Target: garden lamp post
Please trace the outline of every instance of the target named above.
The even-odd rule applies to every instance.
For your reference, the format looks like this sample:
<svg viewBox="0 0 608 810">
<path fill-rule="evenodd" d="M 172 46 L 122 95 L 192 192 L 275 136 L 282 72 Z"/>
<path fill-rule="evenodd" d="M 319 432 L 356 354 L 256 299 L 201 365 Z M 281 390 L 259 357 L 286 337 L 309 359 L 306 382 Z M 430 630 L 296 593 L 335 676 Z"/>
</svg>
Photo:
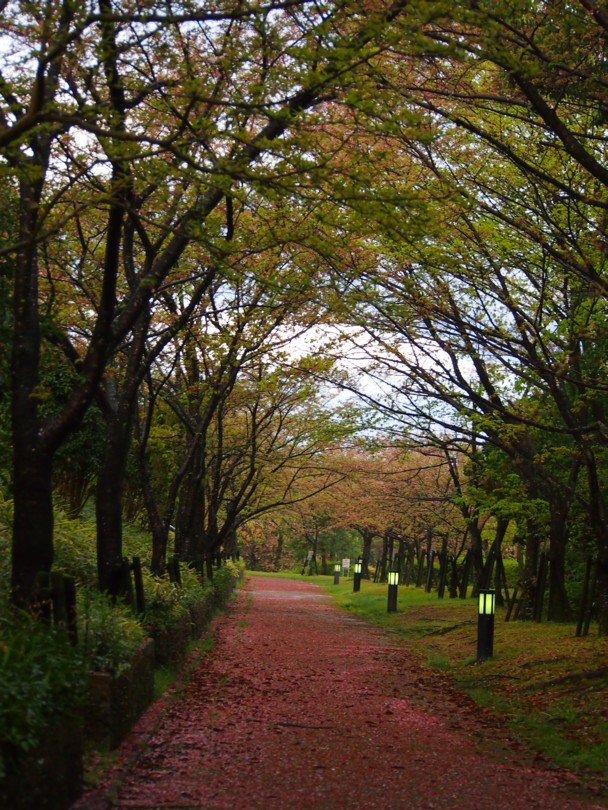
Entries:
<svg viewBox="0 0 608 810">
<path fill-rule="evenodd" d="M 341 567 L 340 563 L 336 563 L 334 567 L 334 580 L 333 582 L 336 586 L 340 581 L 340 577 Z"/>
<path fill-rule="evenodd" d="M 362 570 L 362 561 L 360 556 L 355 563 L 354 566 L 353 592 L 357 592 L 360 591 L 361 584 Z"/>
<path fill-rule="evenodd" d="M 388 573 L 388 597 L 387 612 L 397 612 L 397 598 L 399 575 L 399 570 L 391 569 Z"/>
<path fill-rule="evenodd" d="M 493 646 L 494 624 L 496 594 L 495 590 L 488 590 L 480 589 L 479 593 L 478 614 L 477 659 L 478 663 L 493 656 Z"/>
</svg>

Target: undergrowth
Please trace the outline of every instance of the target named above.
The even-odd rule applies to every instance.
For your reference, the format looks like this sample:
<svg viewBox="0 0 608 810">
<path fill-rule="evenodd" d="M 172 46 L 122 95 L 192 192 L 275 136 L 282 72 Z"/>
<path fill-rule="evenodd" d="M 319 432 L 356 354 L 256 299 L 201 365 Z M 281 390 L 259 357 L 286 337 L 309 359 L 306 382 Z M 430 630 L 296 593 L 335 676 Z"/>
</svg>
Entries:
<svg viewBox="0 0 608 810">
<path fill-rule="evenodd" d="M 117 674 L 129 667 L 135 652 L 145 639 L 157 631 L 170 629 L 198 605 L 215 606 L 222 605 L 243 571 L 231 561 L 215 572 L 214 582 L 202 581 L 196 572 L 183 565 L 180 588 L 166 577 L 154 577 L 148 572 L 144 574 L 146 609 L 143 616 L 121 600 L 114 600 L 97 590 L 95 556 L 96 532 L 94 519 L 69 519 L 58 510 L 55 526 L 56 559 L 52 569 L 69 575 L 76 580 L 77 608 L 77 645 L 71 645 L 64 627 L 55 628 L 12 609 L 9 596 L 10 572 L 10 537 L 12 502 L 0 497 L 0 781 L 23 755 L 35 749 L 56 717 L 72 714 L 77 716 L 87 694 L 88 673 L 93 671 Z M 144 566 L 152 551 L 149 535 L 136 527 L 125 526 L 124 554 L 140 557 Z M 158 693 L 164 689 L 176 672 L 159 673 Z"/>
</svg>

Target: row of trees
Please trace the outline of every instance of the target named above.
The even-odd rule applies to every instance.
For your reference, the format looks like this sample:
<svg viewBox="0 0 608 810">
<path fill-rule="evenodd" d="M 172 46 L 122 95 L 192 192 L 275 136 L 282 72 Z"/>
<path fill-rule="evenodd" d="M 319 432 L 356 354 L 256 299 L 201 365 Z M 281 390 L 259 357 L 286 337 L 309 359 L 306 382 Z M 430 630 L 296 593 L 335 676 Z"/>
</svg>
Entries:
<svg viewBox="0 0 608 810">
<path fill-rule="evenodd" d="M 466 461 L 463 455 L 457 459 L 434 447 L 406 451 L 396 446 L 381 447 L 377 437 L 373 447 L 362 444 L 325 454 L 325 463 L 333 469 L 336 477 L 331 486 L 298 503 L 255 519 L 242 531 L 241 544 L 246 560 L 253 568 L 262 567 L 278 570 L 287 561 L 310 572 L 330 573 L 328 563 L 345 556 L 354 559 L 361 557 L 364 577 L 370 576 L 370 563 L 376 575 L 386 574 L 387 567 L 396 556 L 403 563 L 444 548 L 455 559 L 461 557 L 463 550 L 471 546 L 469 524 L 459 505 L 458 482 L 467 475 L 460 465 Z M 495 523 L 487 511 L 478 524 L 480 560 L 475 572 L 477 581 L 481 581 L 485 555 L 492 540 Z M 487 529 L 482 540 L 481 528 Z M 303 559 L 312 564 L 304 566 Z"/>
<path fill-rule="evenodd" d="M 571 547 L 597 559 L 599 630 L 608 633 L 608 518 L 606 498 L 606 285 L 605 52 L 606 16 L 595 3 L 521 4 L 458 3 L 454 9 L 433 3 L 434 18 L 417 31 L 417 52 L 397 42 L 377 61 L 376 81 L 384 96 L 363 129 L 353 117 L 351 143 L 359 139 L 378 167 L 391 167 L 392 174 L 377 173 L 376 200 L 361 210 L 350 204 L 346 215 L 360 236 L 339 271 L 350 287 L 334 304 L 349 328 L 344 341 L 357 349 L 378 389 L 362 389 L 370 405 L 383 412 L 400 440 L 421 447 L 434 446 L 448 458 L 466 457 L 464 481 L 453 462 L 455 499 L 465 518 L 478 570 L 481 564 L 480 521 L 491 512 L 503 527 L 512 520 L 527 551 L 524 578 L 532 601 L 540 552 L 547 542 L 551 568 L 551 615 L 561 619 L 572 615 L 565 584 Z M 393 219 L 378 202 L 402 195 L 401 217 Z"/>
<path fill-rule="evenodd" d="M 421 110 L 427 114 L 428 138 L 415 144 L 409 134 L 391 130 L 391 155 L 433 205 L 422 230 L 403 222 L 374 221 L 375 262 L 371 265 L 362 257 L 352 277 L 360 295 L 344 303 L 350 320 L 361 327 L 356 343 L 370 362 L 369 370 L 385 389 L 376 399 L 401 430 L 404 426 L 420 442 L 467 455 L 470 477 L 461 502 L 468 515 L 473 548 L 480 515 L 490 509 L 500 520 L 517 520 L 519 535 L 526 543 L 526 581 L 533 589 L 540 550 L 548 537 L 553 616 L 566 619 L 570 612 L 564 581 L 571 542 L 597 559 L 599 630 L 608 633 L 608 521 L 606 479 L 606 214 L 605 39 L 608 21 L 604 11 L 593 2 L 547 4 L 522 2 L 506 4 L 462 3 L 423 31 L 428 47 L 426 59 L 412 59 L 405 49 L 393 49 L 388 64 L 394 68 L 378 77 L 398 115 Z M 491 489 L 475 483 L 492 481 Z"/>
<path fill-rule="evenodd" d="M 96 464 L 99 578 L 106 589 L 121 553 L 121 522 L 131 436 L 154 542 L 153 567 L 162 572 L 169 527 L 175 524 L 177 552 L 193 560 L 231 543 L 242 522 L 345 480 L 340 466 L 320 461 L 319 451 L 341 441 L 353 425 L 352 414 L 331 415 L 315 398 L 317 379 L 356 387 L 334 373 L 341 359 L 336 334 L 344 324 L 344 352 L 355 352 L 375 384 L 358 390 L 395 444 L 428 449 L 445 459 L 454 504 L 464 521 L 478 570 L 482 564 L 480 524 L 486 514 L 516 522 L 532 582 L 544 536 L 549 537 L 555 615 L 568 613 L 564 587 L 568 549 L 575 540 L 598 557 L 600 630 L 608 633 L 608 518 L 606 501 L 605 322 L 606 103 L 605 46 L 608 17 L 593 0 L 557 3 L 519 2 L 335 3 L 304 2 L 227 3 L 111 2 L 34 4 L 3 2 L 4 59 L 0 145 L 7 203 L 2 212 L 2 274 L 13 278 L 13 314 L 2 323 L 12 336 L 12 439 L 14 499 L 13 592 L 19 604 L 31 601 L 36 573 L 52 566 L 53 469 L 65 492 L 83 489 L 68 448 L 89 430 L 101 436 Z M 285 351 L 287 338 L 320 322 L 333 328 L 330 344 L 313 358 Z M 367 488 L 360 498 L 383 496 Z"/>
<path fill-rule="evenodd" d="M 99 409 L 105 432 L 97 476 L 98 559 L 100 587 L 112 589 L 113 572 L 121 556 L 122 497 L 130 436 L 138 419 L 139 455 L 155 539 L 154 566 L 160 571 L 169 525 L 176 508 L 177 550 L 197 557 L 204 534 L 206 552 L 214 552 L 242 518 L 243 504 L 256 493 L 261 458 L 283 476 L 286 493 L 301 473 L 284 467 L 289 454 L 310 455 L 316 444 L 314 402 L 307 402 L 295 369 L 281 386 L 270 350 L 279 348 L 278 330 L 312 323 L 318 316 L 310 291 L 326 264 L 325 180 L 335 166 L 331 152 L 311 152 L 308 135 L 323 128 L 328 104 L 354 87 L 403 4 L 362 15 L 340 4 L 323 8 L 307 2 L 240 4 L 148 2 L 137 7 L 107 0 L 88 4 L 3 2 L 5 67 L 0 81 L 3 103 L 0 138 L 9 205 L 14 214 L 3 253 L 14 274 L 11 365 L 14 520 L 13 595 L 19 605 L 34 599 L 36 574 L 52 566 L 52 473 L 57 455 L 94 407 Z M 166 423 L 168 408 L 184 428 L 187 439 L 163 505 L 154 502 L 154 488 L 147 476 L 145 443 L 162 390 Z M 222 451 L 232 422 L 241 422 L 248 447 L 246 462 Z M 70 361 L 58 397 L 44 381 L 50 355 Z M 287 422 L 296 397 L 311 418 L 300 429 Z M 281 447 L 282 462 L 267 460 L 272 445 Z M 268 431 L 265 447 L 259 441 L 260 429 Z M 220 527 L 218 497 L 223 505 L 223 523 Z M 306 198 L 313 185 L 317 200 Z"/>
</svg>

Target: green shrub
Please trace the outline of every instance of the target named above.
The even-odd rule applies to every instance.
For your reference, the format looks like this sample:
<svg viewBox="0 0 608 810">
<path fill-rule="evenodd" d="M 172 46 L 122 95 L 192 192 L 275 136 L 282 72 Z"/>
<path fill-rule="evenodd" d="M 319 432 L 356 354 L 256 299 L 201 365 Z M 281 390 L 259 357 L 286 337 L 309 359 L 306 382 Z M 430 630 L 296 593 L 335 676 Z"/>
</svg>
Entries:
<svg viewBox="0 0 608 810">
<path fill-rule="evenodd" d="M 134 653 L 146 637 L 146 633 L 142 625 L 127 606 L 119 602 L 114 604 L 109 596 L 92 589 L 82 589 L 79 599 L 78 613 L 79 627 L 82 651 L 87 668 L 92 671 L 101 671 L 117 673 L 128 667 Z"/>
<path fill-rule="evenodd" d="M 245 567 L 243 562 L 234 562 L 228 559 L 223 566 L 214 573 L 214 586 L 221 598 L 226 598 L 244 575 Z"/>
<path fill-rule="evenodd" d="M 86 692 L 85 667 L 81 651 L 71 645 L 64 630 L 51 628 L 25 615 L 8 614 L 0 617 L 0 779 L 5 776 L 11 765 L 20 755 L 32 749 L 42 738 L 51 718 L 74 711 Z"/>
<path fill-rule="evenodd" d="M 188 608 L 183 598 L 183 589 L 175 583 L 170 582 L 168 578 L 154 576 L 144 574 L 144 588 L 146 596 L 145 612 L 142 620 L 143 626 L 149 634 L 153 635 L 159 631 L 173 627 L 188 613 Z"/>
<path fill-rule="evenodd" d="M 212 583 L 202 581 L 198 572 L 193 568 L 182 566 L 181 571 L 182 586 L 180 598 L 183 603 L 188 607 L 192 607 L 205 602 L 211 598 L 213 590 Z"/>
<path fill-rule="evenodd" d="M 125 522 L 123 529 L 123 552 L 124 556 L 130 558 L 134 556 L 140 557 L 142 561 L 149 560 L 151 553 L 151 537 L 150 532 L 135 524 Z"/>
<path fill-rule="evenodd" d="M 216 604 L 223 603 L 244 573 L 244 565 L 228 562 L 215 572 L 213 581 L 203 581 L 195 570 L 186 566 L 181 567 L 181 585 L 169 581 L 169 579 L 144 575 L 144 587 L 146 595 L 146 610 L 142 620 L 144 627 L 152 637 L 159 632 L 176 626 L 189 611 L 197 606 L 212 601 Z"/>
<path fill-rule="evenodd" d="M 68 517 L 62 512 L 56 509 L 54 521 L 54 570 L 60 571 L 73 577 L 80 583 L 93 586 L 97 580 L 96 555 L 96 527 L 94 521 Z"/>
<path fill-rule="evenodd" d="M 244 561 L 235 562 L 228 560 L 218 569 L 214 571 L 213 581 L 214 603 L 215 607 L 220 607 L 224 605 L 229 598 L 235 588 L 244 575 L 245 569 Z"/>
<path fill-rule="evenodd" d="M 17 614 L 9 608 L 11 540 L 13 504 L 0 493 L 0 780 L 12 769 L 12 764 L 42 741 L 56 717 L 75 712 L 88 693 L 87 672 L 98 671 L 118 674 L 129 666 L 135 652 L 147 636 L 173 627 L 200 605 L 217 605 L 225 600 L 242 574 L 242 567 L 229 563 L 217 572 L 213 582 L 202 582 L 195 570 L 182 566 L 182 587 L 163 579 L 144 573 L 146 608 L 144 616 L 135 616 L 131 609 L 119 601 L 115 603 L 96 589 L 96 529 L 94 519 L 68 518 L 60 508 L 55 511 L 55 571 L 62 571 L 77 580 L 78 646 L 71 646 L 63 629 L 53 629 L 25 615 Z M 144 561 L 150 554 L 150 535 L 136 527 L 127 527 L 125 533 L 125 557 L 138 556 Z"/>
</svg>

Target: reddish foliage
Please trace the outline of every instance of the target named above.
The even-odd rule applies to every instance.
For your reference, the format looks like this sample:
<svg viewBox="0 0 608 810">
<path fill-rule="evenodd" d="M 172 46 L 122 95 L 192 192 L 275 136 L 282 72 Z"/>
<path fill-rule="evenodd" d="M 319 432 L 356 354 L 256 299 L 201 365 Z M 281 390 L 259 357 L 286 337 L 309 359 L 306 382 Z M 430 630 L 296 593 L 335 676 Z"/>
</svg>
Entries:
<svg viewBox="0 0 608 810">
<path fill-rule="evenodd" d="M 378 631 L 335 609 L 318 587 L 310 583 L 250 577 L 229 613 L 216 623 L 217 647 L 202 662 L 183 690 L 174 691 L 152 708 L 123 745 L 116 767 L 102 788 L 85 796 L 73 810 L 104 810 L 108 808 L 460 808 L 499 807 L 508 810 L 543 808 L 554 810 L 601 807 L 601 799 L 586 797 L 575 777 L 562 771 L 545 771 L 508 736 L 500 721 L 457 691 L 444 676 L 424 669 L 409 652 Z"/>
</svg>

